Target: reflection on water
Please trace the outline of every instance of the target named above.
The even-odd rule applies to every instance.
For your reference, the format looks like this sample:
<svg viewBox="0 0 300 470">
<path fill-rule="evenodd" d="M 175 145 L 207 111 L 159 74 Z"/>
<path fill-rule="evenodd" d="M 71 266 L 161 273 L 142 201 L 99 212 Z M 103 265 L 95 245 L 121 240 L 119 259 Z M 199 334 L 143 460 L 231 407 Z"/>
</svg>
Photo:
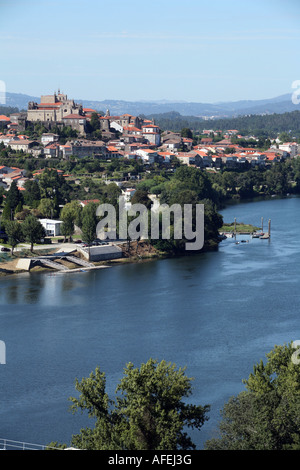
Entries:
<svg viewBox="0 0 300 470">
<path fill-rule="evenodd" d="M 174 362 L 179 366 L 187 366 L 188 375 L 194 377 L 192 401 L 198 404 L 211 404 L 210 419 L 196 439 L 199 447 L 210 437 L 219 418 L 219 410 L 227 399 L 243 389 L 242 379 L 248 377 L 255 363 L 262 359 L 274 346 L 300 338 L 298 318 L 299 314 L 300 292 L 296 285 L 300 282 L 299 264 L 300 256 L 297 238 L 300 231 L 300 220 L 294 216 L 300 207 L 300 198 L 233 205 L 224 211 L 226 222 L 237 220 L 258 225 L 261 217 L 272 219 L 271 240 L 249 239 L 249 243 L 235 244 L 234 240 L 228 239 L 221 243 L 218 251 L 190 257 L 119 266 L 101 270 L 69 274 L 55 273 L 13 276 L 0 280 L 0 338 L 7 344 L 7 365 L 0 368 L 0 432 L 2 436 L 17 440 L 44 444 L 54 440 L 65 442 L 88 422 L 69 415 L 67 398 L 74 394 L 74 380 L 89 375 L 98 365 L 107 374 L 108 393 L 113 391 L 126 363 L 131 361 L 137 366 L 151 357 Z"/>
<path fill-rule="evenodd" d="M 73 274 L 62 275 L 57 273 L 23 274 L 10 276 L 6 278 L 2 278 L 0 282 L 0 301 L 3 305 L 4 303 L 13 304 L 33 304 L 41 302 L 45 305 L 73 305 L 82 304 L 82 300 L 85 296 L 84 291 L 86 288 L 86 282 L 79 278 L 76 279 Z"/>
</svg>

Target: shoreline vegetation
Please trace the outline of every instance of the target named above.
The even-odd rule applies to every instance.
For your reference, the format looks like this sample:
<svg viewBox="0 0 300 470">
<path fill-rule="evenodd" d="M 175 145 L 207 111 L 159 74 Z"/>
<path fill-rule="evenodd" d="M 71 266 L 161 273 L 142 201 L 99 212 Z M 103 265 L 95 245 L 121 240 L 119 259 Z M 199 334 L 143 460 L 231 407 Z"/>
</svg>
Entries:
<svg viewBox="0 0 300 470">
<path fill-rule="evenodd" d="M 253 233 L 260 228 L 239 221 L 234 223 L 230 221 L 224 221 L 219 211 L 233 204 L 246 203 L 261 199 L 282 198 L 288 196 L 298 196 L 300 192 L 300 158 L 275 166 L 270 171 L 271 176 L 278 175 L 285 171 L 288 164 L 293 166 L 293 172 L 285 175 L 284 180 L 293 181 L 293 188 L 277 181 L 276 191 L 269 185 L 270 181 L 265 180 L 266 185 L 261 185 L 254 190 L 256 180 L 266 173 L 253 170 L 244 173 L 224 172 L 223 176 L 219 175 L 211 175 L 196 168 L 182 166 L 178 167 L 172 176 L 164 179 L 160 184 L 158 196 L 162 204 L 168 204 L 171 208 L 173 204 L 203 204 L 205 208 L 205 221 L 204 246 L 200 251 L 185 252 L 185 240 L 149 240 L 136 242 L 124 243 L 123 258 L 93 263 L 95 267 L 109 267 L 122 264 L 148 262 L 154 260 L 183 256 L 191 256 L 218 249 L 219 244 L 222 240 L 222 233 L 229 233 L 235 230 L 239 233 Z M 44 200 L 35 181 L 35 188 L 28 187 L 24 194 L 25 200 L 13 184 L 6 196 L 1 222 L 2 229 L 10 223 L 4 216 L 8 206 L 10 216 L 13 206 L 15 218 L 22 227 L 29 217 L 34 217 L 35 206 Z M 82 234 L 90 230 L 89 225 L 84 223 L 85 219 L 89 222 L 91 218 L 94 225 L 97 204 L 93 202 L 81 209 L 75 200 L 66 204 L 61 214 L 65 231 L 65 241 L 71 236 L 74 225 L 78 226 Z M 20 257 L 36 257 L 42 253 L 42 246 L 38 248 L 32 244 L 32 249 L 21 254 L 20 247 L 9 254 L 0 255 L 0 277 L 25 273 L 54 272 L 51 268 L 36 266 L 29 271 L 17 269 L 16 264 Z M 56 204 L 68 196 L 67 200 L 72 200 L 73 195 L 71 191 L 61 192 L 69 184 L 54 170 L 45 170 L 38 184 L 43 188 L 55 187 Z M 144 204 L 149 209 L 152 203 L 149 196 L 153 188 L 141 186 L 150 179 L 144 181 L 138 184 L 132 202 Z M 100 202 L 113 201 L 116 208 L 120 191 L 115 184 L 106 186 L 106 188 L 113 186 L 114 193 L 100 193 Z M 245 188 L 240 180 L 255 174 L 257 178 L 251 182 L 250 187 Z M 47 254 L 53 254 L 57 250 L 63 247 L 63 243 L 53 243 Z M 77 266 L 73 265 L 67 272 L 80 271 Z M 18 206 L 23 205 L 23 212 L 18 212 Z M 38 194 L 34 196 L 33 189 L 39 190 Z M 90 193 L 91 198 L 98 194 Z M 82 239 L 87 242 L 85 234 Z M 150 178 L 151 185 L 155 183 Z M 239 181 L 239 191 L 236 190 Z M 55 208 L 51 206 L 51 213 Z M 60 217 L 58 212 L 55 217 Z M 171 220 L 171 232 L 173 228 Z M 19 217 L 24 213 L 24 217 Z"/>
<path fill-rule="evenodd" d="M 199 251 L 190 253 L 181 251 L 175 252 L 161 250 L 157 248 L 147 240 L 143 240 L 138 242 L 134 241 L 121 245 L 123 252 L 123 258 L 101 261 L 92 263 L 95 268 L 104 268 L 127 264 L 145 263 L 153 261 L 186 256 L 193 256 L 196 254 L 200 254 L 218 250 L 219 243 L 223 240 L 221 236 L 218 240 L 214 239 L 206 240 L 204 247 Z M 28 258 L 42 255 L 51 255 L 55 254 L 57 250 L 63 247 L 64 243 L 57 243 L 56 247 L 54 243 L 52 248 L 48 250 L 40 250 L 31 252 L 29 249 L 19 252 L 15 251 L 13 255 L 8 255 L 6 261 L 1 261 L 1 254 L 0 257 L 0 279 L 9 275 L 32 274 L 62 274 L 53 269 L 43 266 L 35 266 L 29 271 L 17 269 L 17 263 L 20 258 Z M 250 233 L 254 233 L 261 230 L 261 227 L 236 221 L 236 225 L 234 222 L 224 222 L 219 228 L 219 234 L 226 233 L 234 233 L 234 231 L 241 234 Z M 260 197 L 247 199 L 240 201 L 232 199 L 228 199 L 227 203 L 222 205 L 222 209 L 234 204 L 255 202 L 258 200 L 273 200 L 271 196 Z M 87 272 L 90 269 L 84 268 L 78 269 L 78 265 L 70 262 L 60 261 L 71 269 L 62 273 L 66 274 L 81 271 Z M 80 253 L 76 251 L 76 245 L 74 242 L 74 255 L 80 257 Z M 285 195 L 279 196 L 278 194 L 277 198 L 287 197 Z"/>
<path fill-rule="evenodd" d="M 260 230 L 261 228 L 250 224 L 246 224 L 237 222 L 235 226 L 234 222 L 231 223 L 226 223 L 221 227 L 220 232 L 230 233 L 234 233 L 235 232 L 244 234 L 249 233 L 254 233 Z"/>
<path fill-rule="evenodd" d="M 62 260 L 58 261 L 70 269 L 67 271 L 60 272 L 48 267 L 42 266 L 36 266 L 30 269 L 30 271 L 22 270 L 17 268 L 17 264 L 19 259 L 35 257 L 41 255 L 41 253 L 34 252 L 26 255 L 18 256 L 15 252 L 8 261 L 0 262 L 0 278 L 10 275 L 29 274 L 40 273 L 67 274 L 80 271 L 85 272 L 93 269 L 111 267 L 119 265 L 130 264 L 144 263 L 171 258 L 186 256 L 192 256 L 196 253 L 189 254 L 187 251 L 186 254 L 180 253 L 172 253 L 158 250 L 146 240 L 147 241 L 131 241 L 129 252 L 127 243 L 120 245 L 123 251 L 123 256 L 122 258 L 93 262 L 94 267 L 89 268 L 83 267 L 79 269 L 75 263 L 67 262 Z M 214 242 L 209 242 L 202 249 L 195 254 L 200 254 L 206 252 L 216 250 L 218 247 L 218 243 Z M 56 250 L 51 249 L 46 254 L 44 251 L 43 256 L 55 254 Z M 73 255 L 80 257 L 80 253 L 76 251 L 76 246 L 74 243 L 74 251 Z M 61 248 L 61 243 L 58 247 Z"/>
</svg>

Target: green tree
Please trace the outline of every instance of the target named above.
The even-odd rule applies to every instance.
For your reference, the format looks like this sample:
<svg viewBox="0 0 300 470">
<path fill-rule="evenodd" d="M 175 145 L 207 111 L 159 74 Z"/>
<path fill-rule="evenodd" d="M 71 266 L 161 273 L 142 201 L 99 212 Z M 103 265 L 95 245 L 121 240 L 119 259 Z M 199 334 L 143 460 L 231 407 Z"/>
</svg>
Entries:
<svg viewBox="0 0 300 470">
<path fill-rule="evenodd" d="M 80 227 L 81 225 L 82 212 L 82 208 L 78 201 L 70 201 L 72 202 L 66 204 L 62 209 L 60 213 L 60 219 L 63 221 L 70 219 L 72 220 L 74 224 Z"/>
<path fill-rule="evenodd" d="M 107 202 L 115 206 L 117 205 L 119 196 L 120 196 L 122 192 L 120 188 L 114 183 L 107 184 L 103 191 L 105 196 L 105 202 Z"/>
<path fill-rule="evenodd" d="M 39 186 L 37 182 L 37 181 L 32 180 L 28 180 L 27 182 L 26 180 L 25 187 L 26 191 L 24 193 L 24 200 L 26 204 L 33 208 L 37 207 L 41 198 L 41 195 Z"/>
<path fill-rule="evenodd" d="M 152 201 L 148 196 L 148 195 L 147 191 L 139 189 L 134 193 L 134 194 L 131 200 L 131 203 L 134 204 L 140 204 L 144 205 L 147 209 L 150 209 L 152 205 Z"/>
<path fill-rule="evenodd" d="M 70 194 L 70 187 L 61 173 L 60 175 L 57 170 L 51 169 L 46 169 L 39 177 L 39 182 L 38 180 L 41 196 L 41 198 L 53 198 L 57 204 L 65 203 L 68 199 Z"/>
<path fill-rule="evenodd" d="M 280 346 L 275 346 L 271 352 L 267 354 L 267 363 L 261 361 L 255 365 L 253 371 L 245 381 L 246 389 L 237 396 L 230 399 L 225 405 L 221 413 L 222 419 L 219 426 L 219 437 L 206 442 L 205 449 L 212 450 L 300 450 L 300 381 L 299 352 L 291 344 Z"/>
<path fill-rule="evenodd" d="M 3 202 L 3 198 L 5 191 L 4 189 L 1 185 L 0 187 L 0 204 L 1 206 Z"/>
<path fill-rule="evenodd" d="M 20 201 L 22 204 L 23 198 L 19 190 L 15 181 L 13 181 L 8 192 L 7 191 L 6 202 L 10 201 L 9 202 L 11 208 L 14 212 Z"/>
<path fill-rule="evenodd" d="M 30 243 L 31 247 L 31 252 L 33 251 L 33 247 L 34 243 L 38 243 L 40 242 L 42 238 L 46 236 L 45 230 L 44 228 L 38 219 L 34 216 L 30 214 L 26 218 L 22 224 L 22 231 L 24 238 L 26 242 Z"/>
<path fill-rule="evenodd" d="M 86 428 L 72 438 L 72 443 L 75 447 L 90 450 L 179 450 L 194 449 L 195 445 L 187 432 L 188 428 L 199 430 L 207 419 L 206 415 L 209 410 L 209 406 L 186 404 L 183 400 L 192 394 L 191 378 L 185 376 L 185 368 L 177 369 L 175 364 L 150 359 L 147 363 L 142 364 L 140 368 L 134 368 L 133 364 L 129 363 L 124 370 L 124 375 L 116 389 L 116 400 L 111 400 L 106 391 L 106 376 L 98 368 L 86 378 L 80 382 L 76 379 L 76 389 L 80 394 L 79 398 L 71 397 L 73 411 L 88 412 L 89 417 L 95 420 L 94 428 Z"/>
<path fill-rule="evenodd" d="M 192 129 L 187 128 L 183 128 L 181 131 L 181 137 L 192 139 L 193 139 L 193 134 L 191 130 Z"/>
<path fill-rule="evenodd" d="M 23 241 L 23 235 L 20 223 L 16 221 L 7 221 L 5 225 L 5 231 L 8 237 L 8 243 L 11 245 L 12 249 L 12 255 L 14 251 L 14 249 L 19 243 Z"/>
<path fill-rule="evenodd" d="M 61 225 L 61 232 L 64 237 L 65 242 L 68 235 L 69 236 L 70 236 L 74 234 L 74 221 L 71 214 L 70 213 L 64 217 L 63 222 Z"/>
<path fill-rule="evenodd" d="M 84 241 L 89 245 L 95 240 L 96 236 L 97 220 L 95 215 L 91 213 L 88 213 L 83 216 L 81 229 L 82 231 L 82 235 L 83 241 Z"/>
<path fill-rule="evenodd" d="M 100 122 L 99 117 L 97 113 L 92 113 L 90 121 L 90 125 L 91 125 L 93 131 L 99 130 L 100 128 Z"/>
<path fill-rule="evenodd" d="M 54 217 L 56 208 L 55 207 L 55 203 L 53 199 L 46 198 L 42 198 L 38 206 L 38 210 L 42 215 L 43 217 L 50 218 L 50 219 Z"/>
<path fill-rule="evenodd" d="M 13 211 L 9 200 L 7 200 L 4 207 L 2 214 L 2 216 L 1 220 L 13 220 Z"/>
</svg>

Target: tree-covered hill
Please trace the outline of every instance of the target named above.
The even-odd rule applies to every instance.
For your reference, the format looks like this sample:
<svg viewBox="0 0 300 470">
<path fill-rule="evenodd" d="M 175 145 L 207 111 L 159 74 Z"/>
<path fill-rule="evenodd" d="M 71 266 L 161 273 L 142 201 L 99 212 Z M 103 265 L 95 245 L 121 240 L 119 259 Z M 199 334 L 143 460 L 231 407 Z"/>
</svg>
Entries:
<svg viewBox="0 0 300 470">
<path fill-rule="evenodd" d="M 11 114 L 20 112 L 18 111 L 20 110 L 16 107 L 8 106 L 0 106 L 0 115 L 4 115 L 9 116 Z"/>
<path fill-rule="evenodd" d="M 182 128 L 189 128 L 195 131 L 201 132 L 205 129 L 220 130 L 236 129 L 243 133 L 249 134 L 250 133 L 258 134 L 263 132 L 271 136 L 281 132 L 290 132 L 296 135 L 300 135 L 300 111 L 294 111 L 281 114 L 240 116 L 236 118 L 217 119 L 211 120 L 206 120 L 193 116 L 183 116 L 175 112 L 146 116 L 150 119 L 154 119 L 156 123 L 163 130 L 181 131 Z"/>
</svg>

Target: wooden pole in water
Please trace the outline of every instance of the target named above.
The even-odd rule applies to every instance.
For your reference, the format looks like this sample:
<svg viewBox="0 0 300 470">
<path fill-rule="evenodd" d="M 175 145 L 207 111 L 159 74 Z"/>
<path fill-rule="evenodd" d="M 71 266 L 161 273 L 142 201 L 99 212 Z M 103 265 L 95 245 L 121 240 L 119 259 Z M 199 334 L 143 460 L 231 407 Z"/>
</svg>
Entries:
<svg viewBox="0 0 300 470">
<path fill-rule="evenodd" d="M 261 230 L 263 233 L 263 216 L 261 219 Z"/>
<path fill-rule="evenodd" d="M 271 232 L 271 219 L 269 219 L 268 224 L 268 234 L 270 238 Z"/>
<path fill-rule="evenodd" d="M 234 220 L 234 234 L 236 238 L 236 217 Z"/>
</svg>

